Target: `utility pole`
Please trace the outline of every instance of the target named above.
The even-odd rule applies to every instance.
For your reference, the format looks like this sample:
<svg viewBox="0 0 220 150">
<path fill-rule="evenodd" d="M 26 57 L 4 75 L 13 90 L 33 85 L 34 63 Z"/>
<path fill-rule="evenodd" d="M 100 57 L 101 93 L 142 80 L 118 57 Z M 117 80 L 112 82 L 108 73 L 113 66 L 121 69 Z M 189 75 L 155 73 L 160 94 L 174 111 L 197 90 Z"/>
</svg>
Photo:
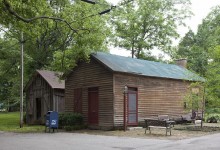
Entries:
<svg viewBox="0 0 220 150">
<path fill-rule="evenodd" d="M 23 37 L 23 31 L 21 34 L 21 51 L 20 52 L 21 56 L 20 65 L 21 69 L 20 73 L 21 77 L 20 86 L 20 128 L 24 127 L 23 126 L 23 46 L 24 42 Z"/>
</svg>

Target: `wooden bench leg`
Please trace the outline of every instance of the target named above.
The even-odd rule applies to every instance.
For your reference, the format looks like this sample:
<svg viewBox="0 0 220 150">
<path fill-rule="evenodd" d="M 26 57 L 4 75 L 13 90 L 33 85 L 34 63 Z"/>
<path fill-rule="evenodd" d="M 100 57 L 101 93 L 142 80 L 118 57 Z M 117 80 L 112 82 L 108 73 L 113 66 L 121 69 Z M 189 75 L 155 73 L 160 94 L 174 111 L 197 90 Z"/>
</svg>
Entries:
<svg viewBox="0 0 220 150">
<path fill-rule="evenodd" d="M 171 135 L 171 128 L 166 128 L 166 135 L 167 137 L 167 132 L 170 132 L 170 137 Z"/>
<path fill-rule="evenodd" d="M 169 132 L 170 132 L 170 136 L 171 136 L 171 128 L 167 128 L 166 131 L 166 135 L 167 137 L 167 132 Z M 168 130 L 169 131 L 167 131 L 167 130 Z"/>
<path fill-rule="evenodd" d="M 150 135 L 151 133 L 151 131 L 149 127 L 147 128 L 146 126 L 145 130 L 145 134 L 146 134 L 146 130 L 149 130 Z"/>
<path fill-rule="evenodd" d="M 170 137 L 171 135 L 171 126 L 170 128 L 166 127 L 165 126 L 166 137 L 168 134 L 166 133 L 170 132 Z M 151 127 L 147 127 L 146 129 L 145 127 L 145 133 L 146 135 L 146 130 L 149 130 L 149 134 L 151 134 Z"/>
</svg>

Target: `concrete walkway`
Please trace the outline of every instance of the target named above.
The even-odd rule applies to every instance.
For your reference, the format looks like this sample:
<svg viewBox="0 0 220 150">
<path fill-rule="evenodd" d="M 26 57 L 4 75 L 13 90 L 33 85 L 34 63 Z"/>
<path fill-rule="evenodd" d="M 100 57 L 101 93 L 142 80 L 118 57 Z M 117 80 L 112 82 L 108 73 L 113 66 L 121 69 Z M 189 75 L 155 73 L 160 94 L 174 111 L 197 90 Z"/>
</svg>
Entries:
<svg viewBox="0 0 220 150">
<path fill-rule="evenodd" d="M 220 134 L 214 134 L 201 137 L 194 138 L 181 140 L 165 140 L 151 139 L 135 138 L 123 137 L 109 136 L 93 135 L 73 133 L 34 133 L 36 134 L 30 133 L 16 133 L 0 132 L 0 150 L 158 150 L 162 149 L 165 150 L 187 150 L 185 149 L 194 150 L 220 150 L 220 143 L 219 145 L 220 138 Z"/>
</svg>

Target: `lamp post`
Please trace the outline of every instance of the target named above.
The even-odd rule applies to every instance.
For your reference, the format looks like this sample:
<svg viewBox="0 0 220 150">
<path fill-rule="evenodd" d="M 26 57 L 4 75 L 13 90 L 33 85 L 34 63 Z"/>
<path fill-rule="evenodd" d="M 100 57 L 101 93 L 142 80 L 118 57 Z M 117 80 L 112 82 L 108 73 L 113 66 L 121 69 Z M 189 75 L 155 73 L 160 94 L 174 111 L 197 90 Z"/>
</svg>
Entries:
<svg viewBox="0 0 220 150">
<path fill-rule="evenodd" d="M 128 130 L 127 129 L 127 122 L 126 118 L 127 112 L 127 98 L 128 88 L 126 84 L 124 87 L 124 93 L 123 91 L 124 97 L 124 117 L 123 122 L 124 120 L 124 131 Z"/>
</svg>

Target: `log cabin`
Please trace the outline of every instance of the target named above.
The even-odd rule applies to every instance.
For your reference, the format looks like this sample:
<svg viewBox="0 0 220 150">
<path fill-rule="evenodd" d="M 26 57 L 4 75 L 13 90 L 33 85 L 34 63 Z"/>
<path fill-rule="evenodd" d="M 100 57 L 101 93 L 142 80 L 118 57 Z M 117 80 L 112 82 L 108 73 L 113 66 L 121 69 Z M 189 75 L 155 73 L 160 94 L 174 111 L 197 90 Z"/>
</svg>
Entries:
<svg viewBox="0 0 220 150">
<path fill-rule="evenodd" d="M 36 71 L 25 86 L 24 90 L 26 94 L 26 120 L 27 124 L 44 124 L 45 122 L 45 116 L 48 111 L 51 111 L 64 112 L 64 100 L 65 82 L 64 80 L 60 80 L 60 75 L 61 77 L 62 73 L 44 70 L 36 70 Z"/>
<path fill-rule="evenodd" d="M 125 126 L 137 126 L 144 122 L 144 118 L 153 118 L 159 115 L 168 115 L 171 117 L 177 117 L 185 113 L 183 101 L 184 95 L 186 93 L 191 82 L 200 81 L 205 80 L 181 66 L 137 59 L 127 57 L 119 56 L 101 52 L 91 54 L 89 62 L 80 62 L 67 76 L 65 83 L 65 112 L 76 112 L 82 114 L 85 122 L 89 128 L 95 129 L 108 130 L 119 128 Z"/>
</svg>

